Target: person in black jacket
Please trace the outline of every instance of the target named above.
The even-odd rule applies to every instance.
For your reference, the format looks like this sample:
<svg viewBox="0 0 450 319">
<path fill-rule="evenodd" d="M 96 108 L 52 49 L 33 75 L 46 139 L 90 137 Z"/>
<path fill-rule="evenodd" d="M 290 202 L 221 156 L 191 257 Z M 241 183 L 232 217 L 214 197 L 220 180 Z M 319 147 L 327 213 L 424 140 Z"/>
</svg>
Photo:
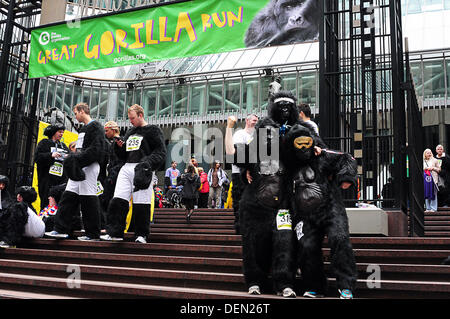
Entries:
<svg viewBox="0 0 450 319">
<path fill-rule="evenodd" d="M 113 121 L 108 121 L 104 126 L 106 142 L 106 148 L 107 152 L 105 160 L 105 165 L 103 175 L 101 170 L 99 179 L 103 187 L 103 192 L 99 196 L 100 201 L 102 210 L 102 230 L 104 225 L 106 227 L 107 214 L 108 206 L 110 201 L 113 197 L 115 187 L 120 169 L 123 166 L 124 162 L 123 160 L 119 158 L 114 150 L 115 140 L 121 139 L 120 135 L 120 131 L 119 127 L 117 123 Z"/>
<path fill-rule="evenodd" d="M 62 184 L 67 181 L 67 175 L 65 172 L 63 164 L 64 158 L 69 154 L 69 148 L 61 141 L 65 128 L 62 124 L 54 124 L 45 128 L 44 133 L 48 138 L 42 139 L 38 144 L 35 151 L 34 160 L 37 166 L 38 188 L 41 210 L 45 208 L 48 204 L 48 195 L 49 189 L 53 186 Z"/>
<path fill-rule="evenodd" d="M 190 218 L 193 213 L 194 209 L 194 205 L 198 197 L 198 189 L 201 184 L 199 175 L 195 173 L 195 169 L 193 165 L 189 164 L 187 168 L 187 172 L 181 176 L 181 184 L 183 187 L 182 192 L 181 190 L 182 201 L 186 208 L 186 216 L 187 222 L 190 222 Z"/>
<path fill-rule="evenodd" d="M 105 142 L 103 126 L 98 122 L 91 119 L 89 106 L 85 103 L 80 103 L 75 105 L 73 110 L 77 121 L 84 123 L 79 132 L 76 147 L 76 152 L 69 155 L 65 160 L 65 168 L 69 178 L 66 188 L 62 196 L 56 217 L 54 230 L 45 234 L 49 237 L 58 238 L 68 238 L 71 231 L 74 215 L 78 213 L 78 205 L 81 204 L 82 219 L 85 231 L 85 236 L 78 237 L 79 240 L 98 240 L 100 235 L 100 205 L 97 193 L 97 181 L 100 170 L 100 163 L 103 162 L 105 154 Z"/>
<path fill-rule="evenodd" d="M 166 148 L 163 134 L 160 128 L 154 125 L 148 125 L 144 118 L 144 111 L 142 107 L 136 104 L 128 108 L 128 116 L 133 127 L 128 130 L 123 139 L 117 139 L 114 147 L 115 151 L 119 158 L 125 161 L 119 173 L 113 197 L 109 205 L 107 215 L 106 235 L 100 236 L 100 239 L 108 241 L 122 241 L 126 224 L 126 218 L 129 208 L 129 200 L 133 197 L 133 212 L 135 224 L 135 230 L 136 242 L 146 243 L 150 232 L 151 197 L 153 192 L 153 181 L 154 171 L 163 165 L 166 157 Z"/>
</svg>

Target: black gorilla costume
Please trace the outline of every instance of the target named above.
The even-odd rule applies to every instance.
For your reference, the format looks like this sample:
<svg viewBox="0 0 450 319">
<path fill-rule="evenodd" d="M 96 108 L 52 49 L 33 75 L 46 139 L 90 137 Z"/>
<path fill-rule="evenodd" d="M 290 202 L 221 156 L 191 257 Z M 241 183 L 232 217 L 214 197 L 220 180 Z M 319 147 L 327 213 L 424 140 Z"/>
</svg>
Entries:
<svg viewBox="0 0 450 319">
<path fill-rule="evenodd" d="M 318 39 L 320 16 L 320 0 L 271 0 L 256 16 L 249 27 L 245 36 L 245 41 L 246 47 L 262 47 L 275 45 L 288 44 Z"/>
<path fill-rule="evenodd" d="M 289 222 L 289 216 L 281 210 L 289 207 L 285 181 L 286 173 L 278 156 L 276 147 L 280 146 L 279 137 L 288 127 L 297 123 L 299 115 L 295 103 L 296 99 L 290 92 L 282 91 L 271 97 L 268 116 L 260 120 L 255 127 L 255 137 L 249 145 L 235 144 L 234 164 L 240 167 L 244 173 L 249 170 L 253 181 L 246 186 L 239 204 L 240 223 L 243 246 L 243 270 L 246 283 L 249 288 L 256 286 L 263 289 L 267 288 L 267 279 L 271 268 L 275 293 L 282 293 L 285 288 L 293 288 L 295 276 L 294 239 L 292 228 Z M 253 154 L 258 154 L 258 158 L 252 159 Z M 246 177 L 242 176 L 243 182 L 247 183 Z M 291 297 L 296 296 L 291 294 L 284 297 Z M 284 219 L 284 223 L 280 223 L 280 219 Z M 265 153 L 269 156 L 260 156 Z"/>
<path fill-rule="evenodd" d="M 21 194 L 23 201 L 21 202 L 11 201 L 7 207 L 7 208 L 0 210 L 0 240 L 11 246 L 16 246 L 21 240 L 25 231 L 25 228 L 29 218 L 28 209 L 31 209 L 35 215 L 36 214 L 35 210 L 31 204 L 37 199 L 37 194 L 33 187 L 27 186 L 22 186 L 17 189 L 17 194 Z"/>
<path fill-rule="evenodd" d="M 357 162 L 348 154 L 323 149 L 319 156 L 314 155 L 315 138 L 305 124 L 292 126 L 283 139 L 282 151 L 284 159 L 289 159 L 285 164 L 292 177 L 288 192 L 294 196 L 292 211 L 293 215 L 293 221 L 298 241 L 297 256 L 303 279 L 305 291 L 312 291 L 318 294 L 324 294 L 326 289 L 326 277 L 324 272 L 322 256 L 322 244 L 325 234 L 328 239 L 328 244 L 331 249 L 331 265 L 335 272 L 338 289 L 348 289 L 353 290 L 356 279 L 356 266 L 352 248 L 349 237 L 348 221 L 345 209 L 338 187 L 345 181 L 356 185 Z"/>
<path fill-rule="evenodd" d="M 67 180 L 67 175 L 64 169 L 63 163 L 64 157 L 56 159 L 52 157 L 52 153 L 56 151 L 66 156 L 69 152 L 68 147 L 60 141 L 53 141 L 52 138 L 58 130 L 65 130 L 64 126 L 60 124 L 48 126 L 44 131 L 44 133 L 48 138 L 41 140 L 38 144 L 35 151 L 34 160 L 37 166 L 38 188 L 41 206 L 41 209 L 45 208 L 48 204 L 48 195 L 49 189 L 53 186 L 65 183 Z M 56 165 L 62 166 L 62 174 L 60 171 L 51 169 L 53 167 L 59 168 Z"/>
<path fill-rule="evenodd" d="M 71 234 L 73 230 L 73 224 L 79 214 L 78 206 L 81 206 L 83 224 L 85 229 L 86 236 L 93 238 L 99 238 L 100 232 L 100 203 L 95 191 L 88 193 L 83 193 L 70 187 L 76 182 L 85 181 L 87 177 L 83 168 L 92 166 L 92 164 L 103 162 L 105 157 L 104 132 L 103 126 L 98 121 L 93 121 L 81 127 L 77 143 L 77 152 L 69 155 L 64 162 L 64 167 L 69 178 L 66 189 L 62 195 L 58 210 L 54 222 L 54 230 L 62 234 Z M 49 233 L 47 236 L 53 237 Z M 90 172 L 89 174 L 95 175 Z"/>
<path fill-rule="evenodd" d="M 123 139 L 124 145 L 122 148 L 114 144 L 114 149 L 117 155 L 118 159 L 125 163 L 120 169 L 113 197 L 109 204 L 107 216 L 107 232 L 111 237 L 118 238 L 123 238 L 126 225 L 126 218 L 129 208 L 129 200 L 127 197 L 133 195 L 133 216 L 135 228 L 135 237 L 143 236 L 146 240 L 150 233 L 150 214 L 151 210 L 150 197 L 138 200 L 136 192 L 141 191 L 148 191 L 153 178 L 153 172 L 161 167 L 164 163 L 167 151 L 165 145 L 163 133 L 160 128 L 154 125 L 146 125 L 138 127 L 132 127 L 128 130 Z M 137 137 L 140 141 L 137 148 L 132 148 L 127 151 L 127 145 L 133 145 L 133 142 Z M 123 184 L 119 183 L 123 180 Z"/>
</svg>

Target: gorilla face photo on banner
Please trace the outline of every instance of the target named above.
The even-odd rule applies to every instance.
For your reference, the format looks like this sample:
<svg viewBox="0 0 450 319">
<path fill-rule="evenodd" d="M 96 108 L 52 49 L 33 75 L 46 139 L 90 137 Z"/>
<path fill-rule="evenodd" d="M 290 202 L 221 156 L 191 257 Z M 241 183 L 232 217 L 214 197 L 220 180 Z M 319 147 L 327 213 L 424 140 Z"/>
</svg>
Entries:
<svg viewBox="0 0 450 319">
<path fill-rule="evenodd" d="M 278 45 L 289 44 L 318 40 L 319 34 L 320 7 L 319 5 L 321 0 L 271 0 L 256 16 L 253 20 L 245 35 L 245 43 L 246 47 L 262 47 Z"/>
</svg>

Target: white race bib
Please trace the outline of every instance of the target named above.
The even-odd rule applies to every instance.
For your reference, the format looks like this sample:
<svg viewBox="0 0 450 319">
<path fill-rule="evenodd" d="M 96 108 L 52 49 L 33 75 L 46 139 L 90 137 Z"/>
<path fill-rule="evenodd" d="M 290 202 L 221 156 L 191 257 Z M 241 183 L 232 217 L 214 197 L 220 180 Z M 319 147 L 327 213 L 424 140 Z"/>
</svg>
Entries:
<svg viewBox="0 0 450 319">
<path fill-rule="evenodd" d="M 143 139 L 143 136 L 135 135 L 133 135 L 129 137 L 126 142 L 126 152 L 139 150 L 140 147 Z"/>
<path fill-rule="evenodd" d="M 289 212 L 289 210 L 283 209 L 279 209 L 276 218 L 277 226 L 277 230 L 292 230 L 292 223 L 291 216 Z"/>
<path fill-rule="evenodd" d="M 54 164 L 50 167 L 49 172 L 49 174 L 54 175 L 60 177 L 63 175 L 63 164 L 58 162 L 54 162 Z"/>
</svg>

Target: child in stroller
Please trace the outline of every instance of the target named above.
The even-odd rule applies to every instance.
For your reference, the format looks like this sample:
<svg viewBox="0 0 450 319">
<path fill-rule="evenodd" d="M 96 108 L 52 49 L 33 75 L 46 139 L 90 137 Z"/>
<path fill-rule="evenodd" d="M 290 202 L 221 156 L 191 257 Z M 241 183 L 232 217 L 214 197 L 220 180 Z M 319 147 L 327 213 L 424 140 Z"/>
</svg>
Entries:
<svg viewBox="0 0 450 319">
<path fill-rule="evenodd" d="M 178 186 L 175 188 L 169 189 L 165 195 L 166 202 L 165 200 L 166 207 L 171 208 L 182 208 L 182 203 L 181 198 L 182 200 L 181 191 L 183 187 L 184 186 Z"/>
</svg>

